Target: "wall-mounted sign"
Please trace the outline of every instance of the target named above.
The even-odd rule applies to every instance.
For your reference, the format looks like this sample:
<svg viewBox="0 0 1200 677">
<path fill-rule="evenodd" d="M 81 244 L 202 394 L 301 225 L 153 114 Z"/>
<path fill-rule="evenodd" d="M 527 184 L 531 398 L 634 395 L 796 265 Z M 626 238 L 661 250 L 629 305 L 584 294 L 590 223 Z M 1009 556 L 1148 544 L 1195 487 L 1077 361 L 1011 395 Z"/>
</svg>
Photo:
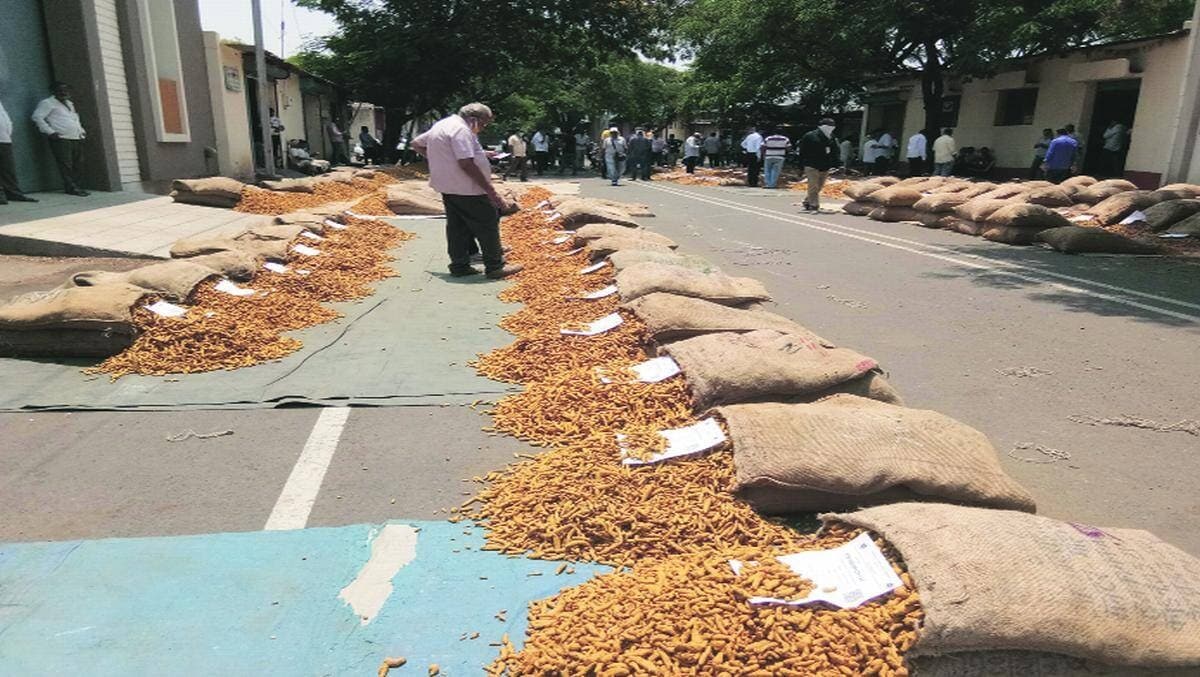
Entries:
<svg viewBox="0 0 1200 677">
<path fill-rule="evenodd" d="M 239 69 L 233 66 L 226 66 L 223 68 L 224 76 L 224 85 L 227 90 L 234 92 L 238 92 L 242 91 L 241 74 Z"/>
</svg>

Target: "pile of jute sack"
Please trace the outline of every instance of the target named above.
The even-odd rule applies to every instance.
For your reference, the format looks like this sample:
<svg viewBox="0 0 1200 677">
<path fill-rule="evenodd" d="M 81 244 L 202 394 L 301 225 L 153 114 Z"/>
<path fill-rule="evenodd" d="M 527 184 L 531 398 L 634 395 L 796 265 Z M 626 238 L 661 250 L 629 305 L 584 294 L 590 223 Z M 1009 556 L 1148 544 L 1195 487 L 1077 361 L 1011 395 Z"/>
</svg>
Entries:
<svg viewBox="0 0 1200 677">
<path fill-rule="evenodd" d="M 595 274 L 608 275 L 622 301 L 621 310 L 643 323 L 654 354 L 675 360 L 697 416 L 716 418 L 728 437 L 724 448 L 733 456 L 735 495 L 764 514 L 823 513 L 822 520 L 866 529 L 887 541 L 901 555 L 925 613 L 916 641 L 906 652 L 907 665 L 918 675 L 1200 675 L 1200 561 L 1143 530 L 1088 526 L 1035 515 L 1035 498 L 1003 470 L 994 447 L 980 431 L 938 412 L 907 407 L 874 359 L 828 340 L 787 318 L 761 309 L 771 296 L 758 280 L 728 275 L 699 257 L 681 254 L 672 240 L 642 228 L 631 214 L 641 207 L 554 198 L 544 207 L 600 267 Z M 997 241 L 1034 241 L 1025 232 L 1074 227 L 1064 215 L 1037 201 L 1057 200 L 1065 207 L 1085 201 L 1089 215 L 1108 223 L 1160 202 L 1190 200 L 1179 187 L 1148 194 L 1112 182 L 1058 186 L 1022 184 L 1002 187 L 912 182 L 863 189 L 851 210 L 870 208 L 876 218 L 909 220 L 927 214 L 972 224 Z M 952 214 L 939 199 L 967 209 Z"/>
<path fill-rule="evenodd" d="M 1057 185 L 1047 181 L 1025 181 L 996 184 L 943 177 L 915 177 L 902 180 L 894 177 L 876 177 L 849 185 L 844 192 L 853 200 L 842 208 L 848 213 L 886 222 L 913 222 L 927 227 L 951 230 L 1011 245 L 1028 245 L 1041 242 L 1064 253 L 1106 253 L 1149 254 L 1161 252 L 1159 234 L 1177 237 L 1200 237 L 1200 185 L 1176 183 L 1153 191 L 1140 189 L 1124 179 L 1099 180 L 1086 176 L 1075 176 Z M 1148 237 L 1132 237 L 1110 229 L 1119 226 L 1138 226 Z"/>
</svg>

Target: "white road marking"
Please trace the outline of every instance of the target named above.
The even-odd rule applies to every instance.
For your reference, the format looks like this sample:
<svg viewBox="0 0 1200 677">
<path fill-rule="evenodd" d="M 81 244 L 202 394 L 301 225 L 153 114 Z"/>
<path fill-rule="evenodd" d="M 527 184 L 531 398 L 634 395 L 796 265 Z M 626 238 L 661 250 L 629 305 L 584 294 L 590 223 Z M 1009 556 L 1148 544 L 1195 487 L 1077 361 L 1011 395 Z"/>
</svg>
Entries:
<svg viewBox="0 0 1200 677">
<path fill-rule="evenodd" d="M 388 524 L 373 538 L 371 545 L 371 555 L 354 580 L 340 591 L 338 597 L 351 607 L 360 620 L 360 625 L 367 625 L 379 612 L 393 591 L 392 579 L 399 570 L 415 559 L 418 536 L 417 530 L 410 525 Z"/>
<path fill-rule="evenodd" d="M 811 229 L 900 250 L 962 266 L 994 273 L 1049 286 L 1058 290 L 1096 298 L 1191 322 L 1200 323 L 1200 316 L 1188 314 L 1093 290 L 1051 281 L 1043 278 L 1053 277 L 1186 308 L 1200 309 L 1200 305 L 1180 300 L 1077 277 L 994 260 L 980 255 L 955 252 L 940 246 L 877 233 L 829 222 L 796 216 L 767 208 L 751 206 L 723 198 L 712 198 L 689 191 L 644 183 L 644 187 L 759 216 L 802 226 Z"/>
<path fill-rule="evenodd" d="M 303 529 L 306 525 L 313 506 L 347 420 L 350 414 L 350 407 L 323 408 L 306 443 L 282 490 L 266 523 L 264 530 L 282 530 Z"/>
</svg>

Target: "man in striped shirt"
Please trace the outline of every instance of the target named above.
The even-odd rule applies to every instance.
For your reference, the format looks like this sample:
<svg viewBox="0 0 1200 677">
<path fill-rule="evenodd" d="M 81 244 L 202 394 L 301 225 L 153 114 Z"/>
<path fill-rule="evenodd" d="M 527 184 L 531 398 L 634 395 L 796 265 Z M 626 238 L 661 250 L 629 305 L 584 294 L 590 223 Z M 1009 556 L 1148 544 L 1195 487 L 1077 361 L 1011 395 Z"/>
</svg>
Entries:
<svg viewBox="0 0 1200 677">
<path fill-rule="evenodd" d="M 778 133 L 773 133 L 765 138 L 760 148 L 760 153 L 764 171 L 764 187 L 768 189 L 776 188 L 778 180 L 783 168 L 787 151 L 790 146 L 790 140 L 785 136 Z"/>
</svg>

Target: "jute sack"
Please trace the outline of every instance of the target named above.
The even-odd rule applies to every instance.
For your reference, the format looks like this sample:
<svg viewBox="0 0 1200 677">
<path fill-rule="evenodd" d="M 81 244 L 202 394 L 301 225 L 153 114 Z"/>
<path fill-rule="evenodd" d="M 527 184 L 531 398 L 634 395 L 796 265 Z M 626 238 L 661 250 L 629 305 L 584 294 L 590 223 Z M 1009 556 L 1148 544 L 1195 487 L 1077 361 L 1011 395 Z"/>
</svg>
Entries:
<svg viewBox="0 0 1200 677">
<path fill-rule="evenodd" d="M 839 395 L 810 404 L 783 404 L 769 403 L 725 406 L 714 409 L 728 427 L 734 455 L 735 491 L 759 510 L 772 513 L 801 512 L 911 500 L 934 500 L 1033 512 L 1035 504 L 1029 493 L 1003 472 L 993 447 L 981 432 L 937 412 L 900 407 L 850 395 Z"/>
<path fill-rule="evenodd" d="M 1153 244 L 1143 243 L 1121 235 L 1098 228 L 1071 225 L 1040 231 L 1036 239 L 1047 244 L 1057 251 L 1073 254 L 1080 253 L 1145 254 L 1155 254 L 1161 250 Z"/>
<path fill-rule="evenodd" d="M 1170 200 L 1189 199 L 1194 197 L 1191 191 L 1180 189 L 1168 189 L 1165 188 L 1156 190 L 1150 192 L 1157 199 L 1156 203 Z"/>
<path fill-rule="evenodd" d="M 948 215 L 940 219 L 938 223 L 939 227 L 948 230 L 952 230 L 965 235 L 976 236 L 981 236 L 988 228 L 985 224 L 974 221 L 966 220 L 953 215 Z"/>
<path fill-rule="evenodd" d="M 290 244 L 284 240 L 239 239 L 232 237 L 223 238 L 198 238 L 181 240 L 172 245 L 170 252 L 172 258 L 187 258 L 227 251 L 240 251 L 257 258 L 280 259 L 286 259 Z"/>
<path fill-rule="evenodd" d="M 1182 183 L 1174 183 L 1162 187 L 1159 190 L 1187 193 L 1189 198 L 1200 198 L 1200 184 Z"/>
<path fill-rule="evenodd" d="M 883 189 L 885 186 L 881 183 L 873 181 L 861 181 L 857 182 L 853 182 L 842 191 L 852 200 L 857 201 L 864 201 L 872 193 Z"/>
<path fill-rule="evenodd" d="M 954 208 L 971 199 L 959 193 L 935 193 L 924 197 L 912 206 L 917 211 L 935 214 L 944 214 L 953 212 Z"/>
<path fill-rule="evenodd" d="M 903 399 L 893 386 L 889 383 L 880 370 L 874 370 L 861 377 L 844 382 L 825 390 L 810 395 L 786 397 L 776 396 L 768 399 L 781 402 L 804 403 L 814 402 L 837 395 L 852 395 L 900 406 L 904 406 Z"/>
<path fill-rule="evenodd" d="M 1030 190 L 1026 188 L 1021 184 L 1009 183 L 999 185 L 989 191 L 978 196 L 981 199 L 1007 199 L 1023 195 Z"/>
<path fill-rule="evenodd" d="M 258 183 L 263 188 L 275 191 L 291 192 L 310 193 L 314 192 L 314 183 L 311 178 L 301 179 L 294 179 L 287 178 L 280 180 L 265 180 Z"/>
<path fill-rule="evenodd" d="M 1115 186 L 1096 184 L 1080 190 L 1073 195 L 1072 199 L 1078 203 L 1084 203 L 1090 205 L 1095 205 L 1113 196 L 1126 192 L 1126 189 Z"/>
<path fill-rule="evenodd" d="M 240 241 L 253 240 L 280 240 L 289 241 L 294 239 L 307 229 L 317 235 L 324 231 L 320 224 L 313 224 L 311 229 L 309 225 L 291 224 L 252 226 L 244 232 L 233 238 Z"/>
<path fill-rule="evenodd" d="M 888 207 L 910 207 L 923 197 L 920 191 L 908 186 L 896 185 L 873 192 L 867 196 L 866 201 Z"/>
<path fill-rule="evenodd" d="M 918 211 L 916 222 L 924 227 L 935 229 L 942 229 L 941 221 L 948 215 L 944 213 L 935 213 Z"/>
<path fill-rule="evenodd" d="M 633 217 L 655 217 L 654 213 L 648 205 L 640 203 L 631 203 L 599 198 L 585 198 L 588 202 L 619 210 Z M 550 205 L 556 209 L 566 204 L 584 199 L 576 196 L 556 196 L 549 199 Z"/>
<path fill-rule="evenodd" d="M 1198 671 L 1196 667 L 1173 668 L 1148 668 L 1128 666 L 1110 666 L 1079 658 L 1041 652 L 1019 651 L 976 651 L 933 656 L 908 657 L 907 663 L 917 677 L 1028 677 L 1033 676 L 1058 677 L 1196 677 Z"/>
<path fill-rule="evenodd" d="M 0 357 L 105 357 L 116 354 L 130 346 L 136 333 L 130 309 L 147 293 L 144 289 L 130 285 L 110 284 L 109 285 L 62 288 L 47 292 L 37 292 L 20 296 L 0 305 Z"/>
<path fill-rule="evenodd" d="M 1050 187 L 1056 187 L 1057 185 L 1052 182 L 1044 180 L 1029 180 L 1027 181 L 1020 181 L 1019 184 L 1025 188 L 1027 192 L 1036 189 Z"/>
<path fill-rule="evenodd" d="M 984 239 L 999 243 L 1017 246 L 1028 246 L 1036 243 L 1038 233 L 1044 229 L 1023 227 L 1003 226 L 994 226 L 986 223 L 981 235 Z"/>
<path fill-rule="evenodd" d="M 958 192 L 969 199 L 974 198 L 987 193 L 996 188 L 996 184 L 988 182 L 980 182 L 976 183 L 969 183 L 969 185 Z"/>
<path fill-rule="evenodd" d="M 373 170 L 365 169 L 360 169 L 353 172 L 353 176 L 357 178 L 369 179 L 373 179 L 377 177 L 377 172 Z"/>
<path fill-rule="evenodd" d="M 1080 175 L 1065 179 L 1059 185 L 1066 188 L 1084 189 L 1097 183 L 1097 179 L 1086 175 Z"/>
<path fill-rule="evenodd" d="M 1020 203 L 1006 205 L 991 213 L 985 220 L 988 225 L 998 227 L 1026 228 L 1043 229 L 1071 225 L 1070 221 L 1063 215 L 1047 207 L 1031 204 Z"/>
<path fill-rule="evenodd" d="M 1151 191 L 1134 190 L 1122 192 L 1107 198 L 1091 207 L 1086 213 L 1093 215 L 1103 225 L 1115 225 L 1135 211 L 1148 208 L 1162 201 L 1162 197 Z"/>
<path fill-rule="evenodd" d="M 91 287 L 115 285 L 131 285 L 163 297 L 171 301 L 181 302 L 187 300 L 195 288 L 204 280 L 219 274 L 218 271 L 190 260 L 175 260 L 150 265 L 124 272 L 96 271 L 85 271 L 73 274 L 60 288 L 79 287 Z"/>
<path fill-rule="evenodd" d="M 1160 232 L 1196 213 L 1200 213 L 1200 199 L 1182 199 L 1180 200 L 1169 200 L 1152 206 L 1143 211 L 1146 216 L 1145 221 L 1152 231 Z"/>
<path fill-rule="evenodd" d="M 604 237 L 628 237 L 664 245 L 673 248 L 677 247 L 674 241 L 660 234 L 651 232 L 640 228 L 632 228 L 616 224 L 588 224 L 577 229 L 574 236 L 576 246 L 581 246 L 590 241 L 600 239 Z"/>
<path fill-rule="evenodd" d="M 244 251 L 227 250 L 209 254 L 194 256 L 183 260 L 207 267 L 232 280 L 239 281 L 249 281 L 258 271 L 258 266 L 254 256 Z"/>
<path fill-rule="evenodd" d="M 853 201 L 843 205 L 843 212 L 851 215 L 860 216 L 867 216 L 879 206 L 872 203 L 860 201 Z"/>
<path fill-rule="evenodd" d="M 977 196 L 954 208 L 953 212 L 955 216 L 968 221 L 983 222 L 993 213 L 1001 208 L 1010 205 L 1010 201 L 999 199 L 988 199 Z"/>
<path fill-rule="evenodd" d="M 1168 228 L 1166 232 L 1174 234 L 1187 234 L 1193 237 L 1200 237 L 1200 214 L 1195 214 L 1174 224 Z"/>
<path fill-rule="evenodd" d="M 634 250 L 667 253 L 672 252 L 673 247 L 659 243 L 634 237 L 603 237 L 588 242 L 585 246 L 590 258 L 594 261 L 602 259 L 616 252 Z"/>
<path fill-rule="evenodd" d="M 797 334 L 768 329 L 743 333 L 714 333 L 675 342 L 661 349 L 680 365 L 691 392 L 695 410 L 702 411 L 715 406 L 777 396 L 787 397 L 812 395 L 862 377 L 879 367 L 874 360 L 850 350 L 829 345 L 809 333 Z"/>
<path fill-rule="evenodd" d="M 1123 179 L 1107 179 L 1105 180 L 1101 180 L 1092 185 L 1095 187 L 1115 187 L 1127 191 L 1138 190 L 1138 186 L 1130 181 Z"/>
<path fill-rule="evenodd" d="M 562 222 L 566 227 L 573 228 L 591 223 L 610 223 L 634 226 L 638 225 L 628 213 L 599 203 L 595 203 L 585 199 L 571 201 L 559 207 L 556 211 L 563 216 Z"/>
<path fill-rule="evenodd" d="M 866 528 L 887 540 L 900 554 L 919 593 L 926 618 L 909 657 L 934 656 L 967 652 L 1020 650 L 1078 657 L 1113 666 L 1200 667 L 1200 561 L 1142 530 L 1090 527 L 1023 513 L 927 503 L 911 503 L 876 507 L 845 514 L 824 514 L 822 520 Z"/>
<path fill-rule="evenodd" d="M 728 276 L 722 273 L 703 273 L 674 266 L 647 262 L 628 267 L 616 274 L 616 283 L 622 300 L 629 301 L 653 293 L 660 292 L 702 299 L 729 306 L 740 306 L 750 303 L 769 301 L 771 297 L 762 283 L 752 278 Z"/>
<path fill-rule="evenodd" d="M 231 208 L 239 202 L 246 184 L 231 178 L 223 177 L 213 177 L 200 179 L 177 179 L 172 182 L 172 188 L 171 197 L 177 202 L 207 206 Z"/>
<path fill-rule="evenodd" d="M 650 262 L 707 273 L 719 272 L 719 268 L 702 258 L 694 255 L 684 255 L 673 252 L 669 253 L 633 250 L 613 252 L 608 259 L 618 273 L 627 268 L 645 262 Z"/>
<path fill-rule="evenodd" d="M 306 210 L 302 210 L 275 216 L 272 221 L 278 225 L 302 225 L 309 229 L 318 228 L 324 229 L 323 221 L 330 216 L 322 216 Z M 341 222 L 342 218 L 339 216 L 335 221 Z M 315 230 L 312 232 L 319 232 Z"/>
<path fill-rule="evenodd" d="M 1071 206 L 1074 202 L 1069 193 L 1060 186 L 1053 186 L 1035 188 L 1026 193 L 1025 197 L 1027 202 L 1031 204 L 1047 207 L 1064 207 Z"/>
<path fill-rule="evenodd" d="M 870 181 L 881 184 L 886 187 L 898 184 L 901 180 L 900 178 L 893 176 L 883 176 L 879 177 L 873 177 Z"/>
<path fill-rule="evenodd" d="M 415 191 L 403 185 L 391 185 L 387 187 L 386 198 L 386 203 L 389 210 L 398 215 L 441 215 L 445 213 L 445 208 L 442 200 L 421 192 Z"/>
<path fill-rule="evenodd" d="M 806 329 L 785 317 L 764 311 L 735 309 L 705 300 L 664 293 L 652 293 L 622 305 L 632 312 L 646 325 L 651 338 L 661 343 L 669 342 L 717 332 L 747 332 L 762 329 L 772 329 L 787 333 L 810 334 Z"/>
<path fill-rule="evenodd" d="M 910 221 L 917 221 L 919 213 L 911 207 L 895 207 L 881 206 L 871 211 L 868 217 L 873 220 L 892 223 Z"/>
</svg>

